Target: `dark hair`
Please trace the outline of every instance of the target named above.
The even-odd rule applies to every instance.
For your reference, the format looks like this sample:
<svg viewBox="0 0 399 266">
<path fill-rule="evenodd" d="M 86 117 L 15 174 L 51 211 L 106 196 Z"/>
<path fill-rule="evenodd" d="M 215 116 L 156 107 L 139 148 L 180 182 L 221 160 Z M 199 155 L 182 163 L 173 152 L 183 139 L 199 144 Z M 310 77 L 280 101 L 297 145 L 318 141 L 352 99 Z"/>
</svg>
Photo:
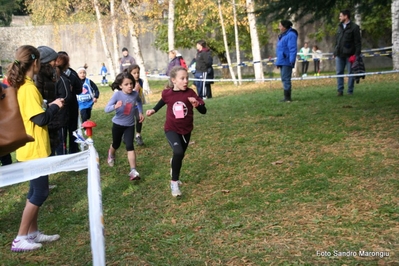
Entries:
<svg viewBox="0 0 399 266">
<path fill-rule="evenodd" d="M 69 56 L 64 54 L 65 53 L 58 53 L 58 56 L 56 60 L 56 65 L 61 71 L 65 71 L 69 66 Z"/>
<path fill-rule="evenodd" d="M 135 86 L 135 82 L 134 77 L 128 72 L 124 71 L 117 75 L 114 81 L 111 85 L 111 89 L 113 90 L 118 89 L 116 90 L 121 90 L 120 86 L 125 78 L 132 80 L 133 84 L 133 88 Z"/>
<path fill-rule="evenodd" d="M 24 45 L 19 47 L 16 51 L 15 56 L 15 60 L 8 67 L 6 76 L 8 81 L 11 86 L 17 89 L 25 83 L 25 76 L 27 72 L 31 67 L 34 64 L 35 60 L 40 60 L 40 54 L 38 50 L 34 47 L 30 45 Z"/>
<path fill-rule="evenodd" d="M 348 17 L 349 20 L 351 18 L 351 14 L 350 10 L 346 9 L 345 10 L 341 10 L 340 13 L 343 15 Z"/>
<path fill-rule="evenodd" d="M 133 71 L 131 70 L 138 69 L 140 72 L 140 68 L 139 65 L 135 64 L 130 65 L 128 68 L 124 69 L 124 71 L 130 73 Z"/>
<path fill-rule="evenodd" d="M 172 89 L 174 86 L 173 81 L 172 83 L 172 78 L 176 78 L 178 72 L 181 71 L 185 71 L 187 74 L 187 69 L 183 68 L 185 67 L 179 66 L 174 66 L 171 70 L 169 74 L 170 79 L 168 81 L 168 85 L 167 83 L 166 88 L 168 88 Z"/>
<path fill-rule="evenodd" d="M 284 28 L 288 29 L 292 27 L 293 25 L 293 23 L 291 21 L 287 20 L 281 20 L 280 23 Z"/>
<path fill-rule="evenodd" d="M 312 47 L 317 49 L 315 50 L 319 50 L 319 47 L 316 45 L 315 45 Z"/>
<path fill-rule="evenodd" d="M 204 40 L 200 40 L 196 42 L 196 43 L 201 45 L 203 48 L 207 47 L 207 45 L 205 41 Z"/>
</svg>

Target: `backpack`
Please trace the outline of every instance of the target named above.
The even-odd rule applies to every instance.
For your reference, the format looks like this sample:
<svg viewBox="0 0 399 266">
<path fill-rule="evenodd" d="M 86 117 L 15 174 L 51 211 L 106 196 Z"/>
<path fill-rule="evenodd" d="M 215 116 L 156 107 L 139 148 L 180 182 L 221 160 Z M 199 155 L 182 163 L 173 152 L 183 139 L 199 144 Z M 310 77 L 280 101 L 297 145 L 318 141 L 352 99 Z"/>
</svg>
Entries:
<svg viewBox="0 0 399 266">
<path fill-rule="evenodd" d="M 180 64 L 183 68 L 188 69 L 187 65 L 184 59 L 182 59 L 184 58 L 180 56 L 179 59 Z"/>
</svg>

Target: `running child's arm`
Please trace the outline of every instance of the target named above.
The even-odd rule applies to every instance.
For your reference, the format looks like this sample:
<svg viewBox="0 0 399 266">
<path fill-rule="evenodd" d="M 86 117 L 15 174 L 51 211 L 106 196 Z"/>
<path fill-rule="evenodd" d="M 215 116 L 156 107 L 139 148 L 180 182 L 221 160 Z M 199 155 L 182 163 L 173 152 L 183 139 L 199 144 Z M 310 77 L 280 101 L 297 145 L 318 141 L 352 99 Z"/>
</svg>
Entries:
<svg viewBox="0 0 399 266">
<path fill-rule="evenodd" d="M 147 116 L 150 116 L 156 112 L 160 109 L 165 105 L 165 101 L 164 103 L 163 99 L 160 99 L 158 103 L 152 108 L 154 109 L 147 110 L 146 113 Z"/>
</svg>

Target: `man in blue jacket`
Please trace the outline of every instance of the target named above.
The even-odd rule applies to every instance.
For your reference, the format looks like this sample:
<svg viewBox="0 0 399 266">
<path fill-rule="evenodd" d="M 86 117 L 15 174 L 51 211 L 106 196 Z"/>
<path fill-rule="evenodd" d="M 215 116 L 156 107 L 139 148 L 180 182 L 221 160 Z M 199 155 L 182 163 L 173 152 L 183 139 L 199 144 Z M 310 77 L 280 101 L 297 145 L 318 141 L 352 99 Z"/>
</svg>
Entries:
<svg viewBox="0 0 399 266">
<path fill-rule="evenodd" d="M 277 58 L 275 64 L 280 70 L 281 78 L 284 90 L 284 98 L 281 102 L 291 102 L 291 82 L 292 70 L 295 65 L 297 53 L 297 44 L 298 32 L 292 28 L 293 23 L 287 20 L 282 20 L 279 25 L 279 28 L 281 33 L 278 37 L 277 47 L 276 50 Z"/>
</svg>

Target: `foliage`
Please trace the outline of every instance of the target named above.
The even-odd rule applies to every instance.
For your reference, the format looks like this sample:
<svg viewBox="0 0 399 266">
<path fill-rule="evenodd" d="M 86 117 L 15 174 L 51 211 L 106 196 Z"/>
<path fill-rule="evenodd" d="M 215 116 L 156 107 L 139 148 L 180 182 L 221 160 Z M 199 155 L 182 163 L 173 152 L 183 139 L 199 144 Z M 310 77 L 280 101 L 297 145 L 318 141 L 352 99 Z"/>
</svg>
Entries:
<svg viewBox="0 0 399 266">
<path fill-rule="evenodd" d="M 390 13 L 391 0 L 352 0 L 348 1 L 340 0 L 321 0 L 309 1 L 287 0 L 283 1 L 265 0 L 259 0 L 257 12 L 262 18 L 269 21 L 273 21 L 285 19 L 296 20 L 303 20 L 307 23 L 317 23 L 321 25 L 320 30 L 313 35 L 318 39 L 321 39 L 333 31 L 338 23 L 339 10 L 348 9 L 352 12 L 352 21 L 357 12 L 361 17 L 363 30 L 368 39 L 375 42 L 382 37 L 390 36 L 391 28 L 391 11 Z M 383 14 L 389 14 L 388 16 Z"/>
<path fill-rule="evenodd" d="M 293 102 L 289 104 L 277 102 L 282 97 L 281 82 L 276 81 L 261 85 L 246 83 L 239 90 L 231 84 L 216 82 L 213 87 L 214 98 L 206 101 L 208 112 L 205 116 L 195 113 L 195 126 L 183 164 L 181 181 L 183 196 L 178 200 L 171 197 L 169 187 L 169 162 L 171 151 L 163 132 L 166 107 L 144 121 L 142 134 L 146 145 L 135 147 L 137 155 L 137 168 L 143 179 L 132 184 L 128 177 L 129 168 L 123 144 L 117 152 L 117 161 L 112 169 L 106 164 L 107 152 L 111 140 L 112 114 L 105 114 L 103 108 L 113 91 L 101 86 L 101 97 L 94 107 L 92 118 L 96 123 L 93 140 L 99 154 L 104 215 L 107 265 L 368 265 L 396 265 L 399 258 L 397 251 L 399 244 L 398 172 L 397 153 L 399 145 L 396 123 L 399 119 L 397 101 L 399 94 L 397 88 L 398 74 L 388 75 L 368 76 L 356 86 L 354 96 L 335 97 L 336 79 L 329 79 L 293 81 Z M 28 182 L 0 189 L 0 256 L 2 265 L 92 265 L 88 219 L 87 186 L 87 171 L 54 174 L 50 176 L 50 182 L 55 185 L 39 214 L 39 228 L 48 234 L 59 233 L 62 238 L 57 242 L 44 244 L 42 250 L 19 254 L 10 252 L 11 241 L 16 236 L 29 187 Z M 383 251 L 391 253 L 389 257 L 367 256 L 318 256 L 316 251 Z M 152 85 L 154 94 L 149 95 L 150 104 L 145 109 L 152 108 L 159 99 L 162 88 Z"/>
<path fill-rule="evenodd" d="M 226 52 L 223 41 L 222 32 L 216 1 L 209 1 L 205 3 L 200 1 L 177 1 L 175 8 L 175 47 L 186 48 L 191 48 L 195 47 L 195 42 L 201 39 L 206 40 L 209 46 L 222 62 L 226 62 L 225 55 Z M 246 56 L 251 57 L 251 43 L 247 17 L 245 9 L 245 1 L 237 1 L 237 13 L 238 29 L 240 41 L 240 46 L 242 51 L 247 51 Z M 229 48 L 235 47 L 234 35 L 233 14 L 231 2 L 222 1 L 222 11 L 224 19 Z M 167 23 L 163 23 L 156 28 L 157 32 L 157 37 L 154 45 L 160 50 L 167 51 L 168 47 L 167 36 Z M 260 43 L 267 43 L 268 35 L 265 27 L 258 27 Z"/>
<path fill-rule="evenodd" d="M 26 14 L 24 2 L 24 0 L 0 0 L 0 26 L 9 26 L 11 23 L 13 13 L 15 15 L 22 15 Z"/>
<path fill-rule="evenodd" d="M 26 0 L 26 5 L 31 17 L 32 22 L 37 25 L 50 24 L 58 24 L 56 25 L 70 24 L 78 22 L 91 22 L 95 21 L 95 14 L 93 6 L 91 1 L 67 0 L 56 0 L 52 1 L 42 0 Z"/>
</svg>

